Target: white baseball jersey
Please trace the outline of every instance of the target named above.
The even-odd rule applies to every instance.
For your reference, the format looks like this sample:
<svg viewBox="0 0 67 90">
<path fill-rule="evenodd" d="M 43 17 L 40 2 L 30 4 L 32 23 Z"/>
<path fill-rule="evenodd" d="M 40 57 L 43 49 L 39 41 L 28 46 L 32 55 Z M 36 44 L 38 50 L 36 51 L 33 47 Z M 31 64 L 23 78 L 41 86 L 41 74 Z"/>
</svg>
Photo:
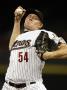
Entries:
<svg viewBox="0 0 67 90">
<path fill-rule="evenodd" d="M 49 38 L 54 40 L 57 44 L 60 42 L 65 43 L 65 41 L 58 37 L 53 32 L 49 31 L 47 31 L 43 29 L 44 30 L 38 30 L 27 32 L 22 34 L 17 37 L 15 42 L 11 50 L 10 59 L 9 67 L 8 67 L 5 79 L 8 81 L 10 81 L 16 83 L 20 83 L 28 81 L 36 81 L 40 79 L 42 79 L 42 70 L 44 66 L 45 62 L 46 61 L 41 61 L 36 52 L 36 48 L 34 46 L 36 38 L 37 38 L 41 31 L 47 32 L 49 36 Z"/>
</svg>

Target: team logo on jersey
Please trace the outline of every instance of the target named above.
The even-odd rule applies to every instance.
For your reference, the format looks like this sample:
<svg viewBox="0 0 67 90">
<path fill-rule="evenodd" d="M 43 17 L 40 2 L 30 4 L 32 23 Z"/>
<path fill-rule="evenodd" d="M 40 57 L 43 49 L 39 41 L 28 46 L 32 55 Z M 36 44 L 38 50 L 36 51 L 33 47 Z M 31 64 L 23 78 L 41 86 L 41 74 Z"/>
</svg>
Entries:
<svg viewBox="0 0 67 90">
<path fill-rule="evenodd" d="M 20 48 L 25 48 L 31 46 L 31 40 L 28 40 L 18 41 L 19 40 L 15 41 L 15 43 L 13 45 L 11 50 L 17 49 Z"/>
</svg>

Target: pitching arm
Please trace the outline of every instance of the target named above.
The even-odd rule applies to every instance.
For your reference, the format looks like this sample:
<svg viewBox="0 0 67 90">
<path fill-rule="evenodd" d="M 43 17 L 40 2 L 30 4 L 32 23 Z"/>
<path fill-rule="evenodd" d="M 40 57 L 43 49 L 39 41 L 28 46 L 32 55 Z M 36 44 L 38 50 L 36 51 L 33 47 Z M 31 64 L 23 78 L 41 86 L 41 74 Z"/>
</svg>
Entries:
<svg viewBox="0 0 67 90">
<path fill-rule="evenodd" d="M 20 6 L 15 10 L 14 14 L 15 16 L 14 21 L 14 25 L 11 37 L 9 43 L 9 50 L 11 50 L 11 48 L 16 38 L 20 33 L 20 24 L 21 20 L 24 15 L 26 11 L 25 9 L 24 9 Z"/>
</svg>

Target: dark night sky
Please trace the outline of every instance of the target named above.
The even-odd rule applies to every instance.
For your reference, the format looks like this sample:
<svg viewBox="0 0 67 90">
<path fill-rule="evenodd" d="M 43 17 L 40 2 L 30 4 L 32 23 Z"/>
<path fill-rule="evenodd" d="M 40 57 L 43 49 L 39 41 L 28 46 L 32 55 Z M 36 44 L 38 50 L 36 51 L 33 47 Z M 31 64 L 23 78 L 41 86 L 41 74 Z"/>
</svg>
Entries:
<svg viewBox="0 0 67 90">
<path fill-rule="evenodd" d="M 22 6 L 26 9 L 31 8 L 35 8 L 41 10 L 44 14 L 47 19 L 48 23 L 47 24 L 49 28 L 51 22 L 53 24 L 54 22 L 57 26 L 58 24 L 57 22 L 60 21 L 62 22 L 60 23 L 59 24 L 60 27 L 60 24 L 66 24 L 67 14 L 66 13 L 66 9 L 67 9 L 65 5 L 65 2 L 64 1 L 62 2 L 55 1 L 51 2 L 52 1 L 48 2 L 49 1 L 45 0 L 45 3 L 44 0 L 39 0 L 41 1 L 37 0 L 22 0 L 24 1 L 20 0 L 8 0 L 6 1 L 2 0 L 0 4 L 0 30 L 1 28 L 0 33 L 2 32 L 3 33 L 10 31 L 11 27 L 12 29 L 13 23 L 13 14 L 14 10 L 18 7 L 17 6 L 21 5 Z M 65 25 L 61 26 L 63 27 Z M 51 26 L 53 26 L 52 24 Z"/>
<path fill-rule="evenodd" d="M 51 2 L 52 1 L 48 2 L 49 1 L 45 0 L 45 3 L 44 0 L 39 0 L 41 1 L 37 0 L 22 0 L 24 1 L 20 0 L 8 0 L 6 1 L 2 0 L 0 4 L 0 33 L 5 33 L 11 30 L 13 26 L 13 14 L 14 10 L 18 7 L 17 6 L 21 5 L 22 6 L 26 9 L 31 8 L 35 8 L 41 10 L 44 14 L 46 18 L 47 24 L 46 22 L 47 26 L 47 27 L 54 26 L 54 25 L 58 25 L 60 28 L 61 30 L 61 26 L 65 28 L 62 29 L 65 29 L 66 32 L 66 28 L 66 25 L 65 25 L 67 21 L 67 17 L 66 10 L 67 9 L 64 1 L 62 2 L 55 1 Z M 61 23 L 57 23 L 60 22 L 61 22 Z M 63 26 L 62 25 L 60 24 L 63 24 Z"/>
<path fill-rule="evenodd" d="M 1 0 L 0 3 L 0 63 L 4 63 L 6 61 L 8 62 L 8 60 L 5 59 L 7 59 L 8 59 L 9 55 L 7 54 L 8 52 L 8 45 L 10 36 L 12 31 L 13 25 L 14 13 L 13 13 L 16 8 L 20 5 L 26 9 L 31 8 L 38 9 L 42 11 L 44 13 L 46 25 L 46 29 L 50 30 L 57 33 L 60 37 L 61 34 L 66 41 L 67 37 L 67 30 L 66 32 L 67 28 L 67 13 L 66 15 L 67 10 L 66 6 L 65 1 L 58 2 L 60 1 L 58 0 L 59 1 L 55 0 L 53 1 L 49 0 L 51 1 L 45 0 L 8 0 L 4 1 L 6 0 Z M 4 58 L 5 60 L 4 62 Z"/>
</svg>

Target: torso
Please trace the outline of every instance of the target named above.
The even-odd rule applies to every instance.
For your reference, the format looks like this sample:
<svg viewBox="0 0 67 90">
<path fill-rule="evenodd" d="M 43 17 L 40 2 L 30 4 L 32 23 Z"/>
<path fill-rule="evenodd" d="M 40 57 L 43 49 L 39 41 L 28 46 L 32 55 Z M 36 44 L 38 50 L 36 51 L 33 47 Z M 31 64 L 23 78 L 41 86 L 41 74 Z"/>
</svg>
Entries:
<svg viewBox="0 0 67 90">
<path fill-rule="evenodd" d="M 9 67 L 8 67 L 5 79 L 16 83 L 16 82 L 19 83 L 27 81 L 35 81 L 39 79 L 42 79 L 42 70 L 44 66 L 45 62 L 43 61 L 41 61 L 36 52 L 36 48 L 34 46 L 35 41 L 37 37 L 41 31 L 41 30 L 35 30 L 37 31 L 33 31 L 27 32 L 18 36 L 15 43 L 14 44 L 12 48 L 10 56 L 10 60 Z M 48 31 L 49 36 L 51 36 L 51 32 L 49 32 Z M 45 31 L 47 32 L 46 30 L 42 30 Z"/>
</svg>

